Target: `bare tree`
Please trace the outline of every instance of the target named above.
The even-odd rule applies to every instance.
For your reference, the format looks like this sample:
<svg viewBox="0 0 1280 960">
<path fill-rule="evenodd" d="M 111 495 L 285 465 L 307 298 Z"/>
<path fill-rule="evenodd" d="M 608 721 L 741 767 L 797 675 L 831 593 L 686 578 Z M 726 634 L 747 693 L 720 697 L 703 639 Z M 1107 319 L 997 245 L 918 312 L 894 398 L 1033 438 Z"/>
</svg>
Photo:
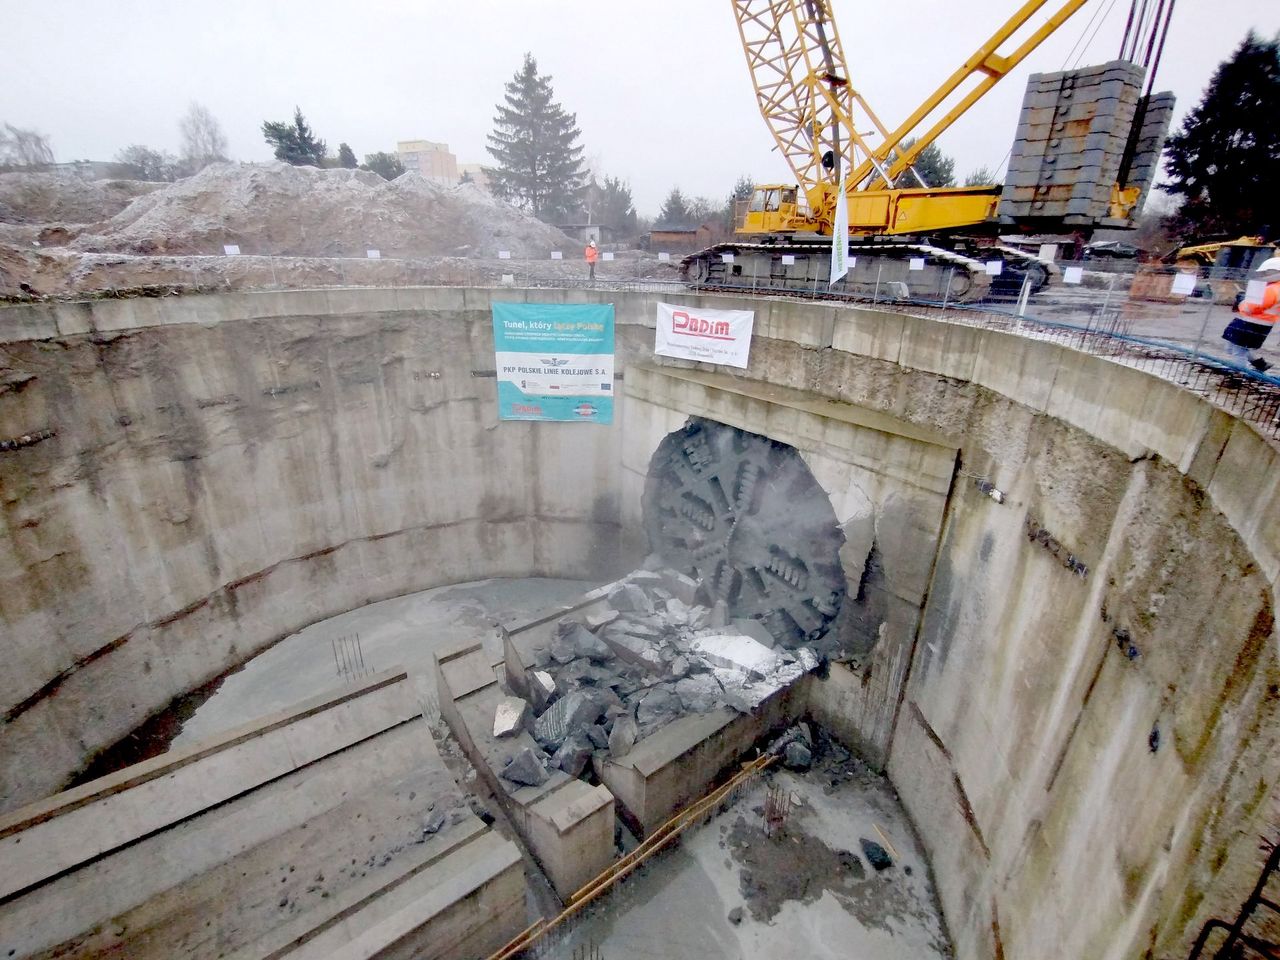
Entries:
<svg viewBox="0 0 1280 960">
<path fill-rule="evenodd" d="M 131 166 L 135 169 L 138 179 L 145 181 L 166 182 L 173 181 L 179 177 L 181 168 L 180 161 L 171 154 L 153 149 L 140 144 L 133 144 L 120 151 L 115 158 L 117 162 Z"/>
<path fill-rule="evenodd" d="M 211 163 L 226 160 L 227 141 L 221 126 L 209 110 L 201 104 L 193 101 L 179 123 L 182 143 L 182 160 L 189 173 L 194 173 Z"/>
<path fill-rule="evenodd" d="M 54 157 L 48 137 L 32 129 L 20 128 L 5 122 L 0 129 L 0 165 L 11 166 L 34 166 L 54 163 Z"/>
</svg>

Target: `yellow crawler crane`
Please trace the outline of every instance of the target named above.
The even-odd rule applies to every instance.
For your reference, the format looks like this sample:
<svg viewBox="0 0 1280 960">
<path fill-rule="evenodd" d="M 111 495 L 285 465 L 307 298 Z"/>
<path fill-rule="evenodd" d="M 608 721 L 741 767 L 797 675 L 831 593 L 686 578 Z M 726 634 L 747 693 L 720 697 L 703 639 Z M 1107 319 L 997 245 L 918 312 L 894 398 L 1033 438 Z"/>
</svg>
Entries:
<svg viewBox="0 0 1280 960">
<path fill-rule="evenodd" d="M 851 248 L 858 266 L 839 292 L 890 297 L 908 295 L 908 288 L 960 301 L 981 300 L 992 284 L 984 263 L 1000 259 L 1004 285 L 1017 284 L 1030 272 L 1035 290 L 1048 281 L 1051 267 L 1018 250 L 996 243 L 1000 186 L 938 187 L 927 185 L 913 167 L 917 157 L 978 100 L 1080 9 L 1088 0 L 1027 0 L 907 118 L 890 131 L 852 83 L 829 0 L 731 0 L 760 111 L 798 183 L 758 185 L 749 200 L 736 203 L 734 231 L 762 241 L 723 243 L 685 258 L 682 265 L 686 278 L 697 284 L 819 290 L 828 261 L 819 238 L 831 236 L 843 172 Z M 1127 221 L 1140 199 L 1139 189 L 1112 188 L 1110 217 Z M 961 234 L 984 236 L 981 249 L 970 243 L 939 244 L 937 238 Z M 1015 36 L 1047 6 L 1050 14 L 1010 51 Z M 909 260 L 915 259 L 917 270 L 907 275 Z"/>
</svg>

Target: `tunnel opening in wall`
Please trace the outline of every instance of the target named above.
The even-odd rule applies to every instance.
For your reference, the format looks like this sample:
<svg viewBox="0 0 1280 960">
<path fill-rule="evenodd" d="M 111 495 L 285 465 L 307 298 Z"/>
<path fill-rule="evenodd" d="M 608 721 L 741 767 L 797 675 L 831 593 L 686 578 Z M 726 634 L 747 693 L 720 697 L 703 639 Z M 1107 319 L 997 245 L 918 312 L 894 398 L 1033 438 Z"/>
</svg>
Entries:
<svg viewBox="0 0 1280 960">
<path fill-rule="evenodd" d="M 838 650 L 838 640 L 830 629 L 845 600 L 846 586 L 839 553 L 845 541 L 829 498 L 793 446 L 704 418 L 692 418 L 684 428 L 665 437 L 652 457 L 644 498 L 644 523 L 650 546 L 669 565 L 701 581 L 710 602 L 724 604 L 730 617 L 759 621 L 777 645 L 789 648 L 807 645 L 826 655 Z"/>
</svg>

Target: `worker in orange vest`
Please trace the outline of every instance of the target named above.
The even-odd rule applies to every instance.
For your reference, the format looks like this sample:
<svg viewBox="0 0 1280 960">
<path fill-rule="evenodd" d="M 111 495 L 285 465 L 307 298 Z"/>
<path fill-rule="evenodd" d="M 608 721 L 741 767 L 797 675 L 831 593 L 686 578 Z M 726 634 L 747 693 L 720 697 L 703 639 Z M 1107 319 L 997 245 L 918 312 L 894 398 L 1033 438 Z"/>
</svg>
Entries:
<svg viewBox="0 0 1280 960">
<path fill-rule="evenodd" d="M 1280 315 L 1280 257 L 1272 257 L 1261 264 L 1257 270 L 1258 278 L 1266 282 L 1262 297 L 1257 302 L 1246 299 L 1241 301 L 1236 308 L 1237 314 L 1223 332 L 1222 337 L 1226 342 L 1228 352 L 1242 363 L 1246 363 L 1261 372 L 1270 368 L 1271 364 L 1257 354 Z"/>
<path fill-rule="evenodd" d="M 599 256 L 599 252 L 595 241 L 591 240 L 586 247 L 584 253 L 584 257 L 589 267 L 589 280 L 594 280 L 594 275 L 595 265 Z"/>
</svg>

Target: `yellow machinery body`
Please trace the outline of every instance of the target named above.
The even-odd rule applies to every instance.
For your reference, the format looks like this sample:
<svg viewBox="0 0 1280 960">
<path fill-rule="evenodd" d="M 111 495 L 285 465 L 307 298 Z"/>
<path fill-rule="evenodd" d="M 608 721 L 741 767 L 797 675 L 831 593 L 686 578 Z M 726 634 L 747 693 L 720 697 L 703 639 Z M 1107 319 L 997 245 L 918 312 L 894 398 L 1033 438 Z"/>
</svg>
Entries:
<svg viewBox="0 0 1280 960">
<path fill-rule="evenodd" d="M 995 225 L 1000 187 L 993 185 L 951 188 L 927 186 L 912 166 L 921 153 L 972 105 L 1088 1 L 1053 0 L 1048 17 L 1008 53 L 999 52 L 1052 0 L 1027 0 L 895 130 L 888 130 L 851 82 L 829 0 L 731 0 L 761 113 L 798 182 L 758 186 L 750 201 L 740 201 L 735 212 L 735 232 L 742 234 L 831 234 L 842 170 L 845 174 L 849 231 L 854 236 L 915 234 Z M 1112 189 L 1110 215 L 1117 219 L 1129 219 L 1138 201 L 1138 189 Z M 899 186 L 909 173 L 919 186 Z M 906 139 L 932 119 L 932 123 L 915 139 Z"/>
</svg>

